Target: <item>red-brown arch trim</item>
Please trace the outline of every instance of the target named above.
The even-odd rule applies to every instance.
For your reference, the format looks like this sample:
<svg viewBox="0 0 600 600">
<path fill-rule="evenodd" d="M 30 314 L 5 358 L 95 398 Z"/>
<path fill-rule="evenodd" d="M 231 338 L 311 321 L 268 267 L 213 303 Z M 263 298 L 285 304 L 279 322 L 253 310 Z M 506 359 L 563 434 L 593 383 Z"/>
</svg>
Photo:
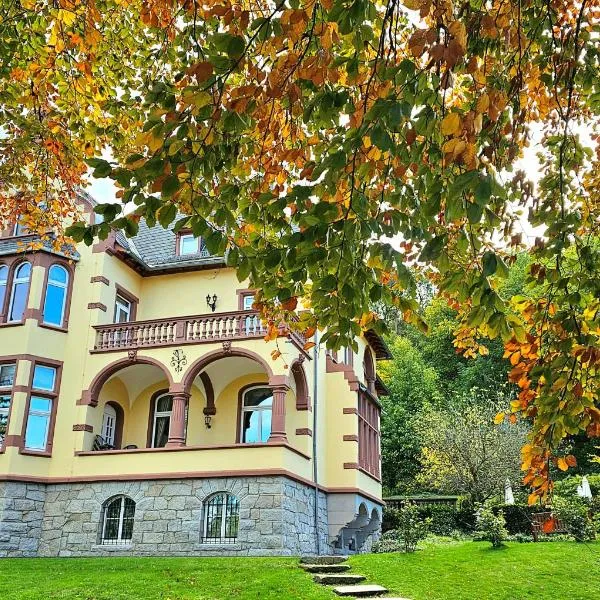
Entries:
<svg viewBox="0 0 600 600">
<path fill-rule="evenodd" d="M 216 410 L 214 394 L 214 389 L 210 377 L 206 371 L 204 371 L 199 374 L 199 376 L 204 386 L 206 399 L 206 405 L 203 410 L 203 414 L 211 416 L 216 414 Z"/>
<path fill-rule="evenodd" d="M 290 371 L 293 377 L 296 387 L 296 410 L 302 411 L 311 409 L 311 403 L 306 375 L 303 365 L 298 359 L 291 364 Z"/>
<path fill-rule="evenodd" d="M 210 364 L 221 359 L 231 357 L 240 357 L 247 358 L 256 362 L 264 368 L 269 380 L 273 375 L 272 369 L 264 359 L 258 354 L 247 349 L 230 347 L 228 350 L 217 350 L 207 354 L 194 361 L 187 370 L 181 382 L 177 387 L 181 386 L 181 390 L 186 393 L 190 393 L 191 388 L 196 377 Z"/>
<path fill-rule="evenodd" d="M 84 405 L 97 406 L 99 394 L 103 386 L 109 378 L 124 368 L 138 364 L 143 364 L 155 366 L 162 371 L 171 389 L 173 382 L 171 374 L 164 364 L 153 358 L 141 356 L 137 356 L 132 359 L 127 357 L 119 359 L 111 363 L 98 373 L 92 381 L 88 389 L 83 391 L 81 399 L 76 404 Z"/>
</svg>

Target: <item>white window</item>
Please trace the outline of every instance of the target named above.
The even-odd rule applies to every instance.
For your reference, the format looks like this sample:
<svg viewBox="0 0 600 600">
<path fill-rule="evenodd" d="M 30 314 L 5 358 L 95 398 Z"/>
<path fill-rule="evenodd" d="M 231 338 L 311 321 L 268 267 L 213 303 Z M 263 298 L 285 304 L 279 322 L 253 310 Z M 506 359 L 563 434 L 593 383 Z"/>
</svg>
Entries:
<svg viewBox="0 0 600 600">
<path fill-rule="evenodd" d="M 0 265 L 0 314 L 2 314 L 4 307 L 8 282 L 8 274 L 9 270 L 6 265 Z"/>
<path fill-rule="evenodd" d="M 241 420 L 242 442 L 247 443 L 260 443 L 267 442 L 271 433 L 271 424 L 273 395 L 271 388 L 261 387 L 255 387 L 244 392 L 243 398 Z"/>
<path fill-rule="evenodd" d="M 48 442 L 48 438 L 52 411 L 52 399 L 36 396 L 31 396 L 30 401 L 25 438 L 25 448 L 35 450 L 46 450 Z"/>
<path fill-rule="evenodd" d="M 226 543 L 235 543 L 237 538 L 239 526 L 239 502 L 236 496 L 228 493 L 220 492 L 207 499 L 204 504 L 203 542 L 219 544 Z"/>
<path fill-rule="evenodd" d="M 353 351 L 351 347 L 347 346 L 346 345 L 343 349 L 343 360 L 344 364 L 349 365 L 353 365 Z"/>
<path fill-rule="evenodd" d="M 53 405 L 53 399 L 42 395 L 45 391 L 54 396 L 57 380 L 57 368 L 45 365 L 35 364 L 34 369 L 32 384 L 33 393 L 30 398 L 25 437 L 25 448 L 33 450 L 46 450 L 48 445 Z M 42 394 L 36 394 L 39 390 Z"/>
<path fill-rule="evenodd" d="M 8 419 L 12 397 L 11 393 L 11 389 L 14 383 L 14 379 L 16 368 L 16 364 L 4 364 L 0 366 L 0 447 L 3 445 L 8 425 Z"/>
<path fill-rule="evenodd" d="M 245 333 L 249 335 L 260 333 L 261 327 L 260 317 L 257 315 L 253 315 L 245 318 L 244 322 L 245 326 Z M 253 310 L 253 305 L 255 298 L 255 294 L 248 294 L 243 296 L 242 301 L 243 304 L 242 307 L 244 311 L 249 311 Z"/>
<path fill-rule="evenodd" d="M 115 303 L 114 319 L 114 323 L 123 323 L 131 321 L 132 303 L 121 295 L 117 293 Z"/>
<path fill-rule="evenodd" d="M 60 265 L 52 265 L 49 270 L 43 312 L 43 321 L 44 323 L 62 327 L 64 320 L 66 305 L 69 276 L 67 269 Z"/>
<path fill-rule="evenodd" d="M 50 391 L 50 392 L 54 391 L 56 383 L 56 368 L 54 367 L 44 365 L 36 364 L 34 369 L 34 373 L 32 385 L 33 389 L 37 390 Z"/>
<path fill-rule="evenodd" d="M 168 440 L 172 409 L 172 397 L 167 394 L 159 395 L 155 400 L 153 422 L 152 443 L 152 447 L 165 447 Z"/>
<path fill-rule="evenodd" d="M 23 235 L 27 233 L 27 231 L 26 227 L 19 222 L 17 222 L 14 227 L 13 232 L 13 236 L 18 236 Z"/>
<path fill-rule="evenodd" d="M 22 321 L 25 313 L 27 302 L 31 272 L 31 265 L 27 262 L 23 262 L 16 270 L 14 275 L 8 317 L 8 322 Z"/>
<path fill-rule="evenodd" d="M 14 364 L 4 364 L 0 365 L 0 388 L 10 388 L 13 386 L 16 369 L 16 365 Z"/>
<path fill-rule="evenodd" d="M 107 501 L 104 507 L 102 524 L 101 543 L 105 545 L 110 545 L 127 544 L 131 542 L 133 531 L 135 511 L 135 503 L 131 498 L 124 496 L 118 496 Z"/>
<path fill-rule="evenodd" d="M 200 238 L 196 238 L 193 234 L 181 234 L 179 237 L 179 255 L 190 255 L 199 253 L 199 246 Z"/>
<path fill-rule="evenodd" d="M 115 408 L 109 404 L 105 404 L 103 415 L 102 431 L 101 436 L 103 439 L 104 444 L 111 446 L 115 446 L 115 439 L 117 415 Z"/>
</svg>

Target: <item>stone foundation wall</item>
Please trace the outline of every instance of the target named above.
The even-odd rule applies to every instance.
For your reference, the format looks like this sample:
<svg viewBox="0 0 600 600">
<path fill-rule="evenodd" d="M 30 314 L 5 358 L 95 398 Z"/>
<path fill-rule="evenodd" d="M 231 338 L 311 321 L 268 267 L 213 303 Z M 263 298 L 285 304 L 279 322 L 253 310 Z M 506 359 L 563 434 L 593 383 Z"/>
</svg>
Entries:
<svg viewBox="0 0 600 600">
<path fill-rule="evenodd" d="M 0 557 L 30 557 L 38 555 L 39 543 L 43 525 L 46 486 L 42 484 L 13 482 L 0 482 Z"/>
<path fill-rule="evenodd" d="M 17 483 L 0 484 L 2 514 L 0 518 L 0 556 L 185 555 L 289 555 L 312 554 L 316 552 L 316 535 L 314 523 L 315 489 L 284 477 L 260 477 L 256 478 L 228 478 L 58 484 L 48 485 Z M 240 505 L 238 540 L 233 544 L 202 543 L 203 503 L 206 498 L 222 490 L 236 495 Z M 136 502 L 133 536 L 130 544 L 116 546 L 102 545 L 100 540 L 103 505 L 111 498 L 118 495 L 127 495 Z M 327 535 L 327 496 L 319 492 L 318 529 L 322 553 L 328 552 Z"/>
</svg>

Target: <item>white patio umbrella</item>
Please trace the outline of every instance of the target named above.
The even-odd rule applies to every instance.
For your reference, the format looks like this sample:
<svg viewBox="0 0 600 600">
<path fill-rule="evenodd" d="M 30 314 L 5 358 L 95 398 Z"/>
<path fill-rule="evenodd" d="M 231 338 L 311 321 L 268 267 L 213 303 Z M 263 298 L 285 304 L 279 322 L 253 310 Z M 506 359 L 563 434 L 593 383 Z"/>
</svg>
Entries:
<svg viewBox="0 0 600 600">
<path fill-rule="evenodd" d="M 505 484 L 504 499 L 505 504 L 508 505 L 514 505 L 515 501 L 513 492 L 510 481 L 507 477 Z"/>
<path fill-rule="evenodd" d="M 592 494 L 591 490 L 587 476 L 583 476 L 581 486 L 581 497 L 591 500 L 592 498 Z"/>
</svg>

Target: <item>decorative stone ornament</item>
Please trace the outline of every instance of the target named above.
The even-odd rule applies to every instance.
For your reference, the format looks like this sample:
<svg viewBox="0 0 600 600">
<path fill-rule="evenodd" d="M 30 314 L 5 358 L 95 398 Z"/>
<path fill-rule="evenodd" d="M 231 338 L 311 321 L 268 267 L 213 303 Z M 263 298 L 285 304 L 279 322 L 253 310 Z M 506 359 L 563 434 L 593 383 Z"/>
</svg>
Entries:
<svg viewBox="0 0 600 600">
<path fill-rule="evenodd" d="M 229 354 L 231 353 L 232 345 L 231 341 L 223 341 L 222 345 L 224 354 Z"/>
<path fill-rule="evenodd" d="M 177 349 L 173 351 L 173 355 L 170 363 L 177 373 L 180 373 L 187 364 L 187 358 L 184 353 L 182 349 Z"/>
<path fill-rule="evenodd" d="M 136 360 L 137 356 L 137 349 L 132 349 L 128 351 L 128 358 L 131 362 L 132 361 Z"/>
</svg>

